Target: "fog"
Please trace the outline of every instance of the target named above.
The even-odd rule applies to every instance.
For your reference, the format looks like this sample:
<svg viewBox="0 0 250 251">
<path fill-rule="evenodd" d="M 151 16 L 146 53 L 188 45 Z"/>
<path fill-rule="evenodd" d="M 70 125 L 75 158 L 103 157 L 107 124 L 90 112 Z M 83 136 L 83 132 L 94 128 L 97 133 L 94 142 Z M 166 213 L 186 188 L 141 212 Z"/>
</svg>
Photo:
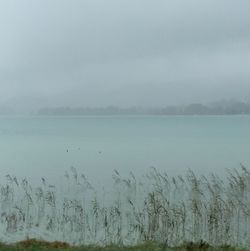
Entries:
<svg viewBox="0 0 250 251">
<path fill-rule="evenodd" d="M 0 2 L 0 105 L 22 110 L 32 110 L 47 106 L 100 106 L 115 105 L 124 107 L 129 106 L 160 106 L 192 103 L 197 102 L 207 103 L 222 99 L 233 99 L 250 102 L 250 1 L 214 0 L 205 1 L 195 0 L 160 0 L 154 1 L 140 0 L 76 0 L 72 1 L 60 0 L 44 0 L 30 1 L 9 0 Z"/>
</svg>

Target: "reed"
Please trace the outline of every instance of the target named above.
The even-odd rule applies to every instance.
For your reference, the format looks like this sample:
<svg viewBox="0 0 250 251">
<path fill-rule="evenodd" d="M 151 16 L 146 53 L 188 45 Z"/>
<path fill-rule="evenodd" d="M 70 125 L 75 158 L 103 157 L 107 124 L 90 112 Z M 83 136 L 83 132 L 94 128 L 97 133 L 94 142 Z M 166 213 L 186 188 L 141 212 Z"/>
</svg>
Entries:
<svg viewBox="0 0 250 251">
<path fill-rule="evenodd" d="M 60 240 L 75 245 L 98 245 L 102 246 L 111 245 L 136 245 L 153 242 L 168 248 L 180 245 L 184 242 L 198 243 L 202 240 L 209 245 L 220 247 L 233 246 L 250 247 L 250 170 L 242 165 L 237 169 L 227 170 L 227 177 L 223 180 L 213 174 L 208 177 L 198 176 L 190 170 L 184 176 L 170 177 L 164 172 L 160 172 L 153 167 L 144 178 L 139 181 L 132 172 L 128 177 L 122 177 L 116 169 L 113 174 L 113 189 L 107 194 L 104 189 L 102 194 L 95 189 L 84 175 L 78 173 L 76 169 L 72 167 L 65 175 L 63 189 L 48 184 L 45 178 L 41 178 L 41 183 L 36 187 L 31 186 L 27 179 L 20 180 L 7 174 L 5 181 L 0 186 L 0 239 L 7 242 L 32 238 L 45 239 L 49 241 Z"/>
</svg>

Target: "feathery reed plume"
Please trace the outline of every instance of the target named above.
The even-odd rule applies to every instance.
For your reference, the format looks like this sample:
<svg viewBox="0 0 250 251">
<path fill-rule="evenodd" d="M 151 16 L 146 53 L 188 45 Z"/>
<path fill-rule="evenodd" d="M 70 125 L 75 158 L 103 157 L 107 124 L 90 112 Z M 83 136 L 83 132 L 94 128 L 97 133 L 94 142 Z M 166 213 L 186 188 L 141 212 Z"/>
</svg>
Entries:
<svg viewBox="0 0 250 251">
<path fill-rule="evenodd" d="M 7 174 L 5 184 L 0 184 L 0 226 L 2 239 L 13 235 L 13 239 L 21 239 L 27 237 L 41 237 L 51 240 L 57 239 L 75 244 L 136 244 L 148 241 L 154 241 L 160 243 L 165 247 L 180 245 L 184 242 L 192 241 L 187 245 L 187 249 L 193 250 L 197 248 L 197 243 L 205 248 L 209 245 L 222 246 L 250 246 L 250 170 L 241 164 L 239 169 L 228 170 L 226 179 L 221 179 L 213 174 L 207 177 L 203 176 L 199 177 L 189 169 L 185 176 L 170 177 L 164 172 L 159 172 L 156 168 L 152 167 L 147 175 L 142 179 L 138 180 L 132 172 L 126 177 L 122 177 L 118 171 L 114 169 L 113 178 L 113 185 L 110 191 L 103 189 L 103 193 L 98 192 L 83 174 L 79 174 L 74 166 L 64 177 L 64 186 L 60 188 L 50 185 L 45 178 L 41 178 L 41 184 L 33 188 L 26 179 L 20 180 Z"/>
</svg>

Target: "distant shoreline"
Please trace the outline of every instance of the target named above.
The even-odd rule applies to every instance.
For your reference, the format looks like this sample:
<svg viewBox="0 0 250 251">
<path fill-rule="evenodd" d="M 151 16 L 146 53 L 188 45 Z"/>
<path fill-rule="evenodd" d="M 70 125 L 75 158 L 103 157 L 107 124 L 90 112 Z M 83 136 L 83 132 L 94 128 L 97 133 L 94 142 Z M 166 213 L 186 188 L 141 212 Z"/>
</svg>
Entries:
<svg viewBox="0 0 250 251">
<path fill-rule="evenodd" d="M 178 116 L 203 115 L 250 115 L 250 103 L 236 102 L 232 103 L 230 102 L 228 103 L 218 103 L 211 105 L 205 105 L 198 103 L 191 104 L 184 106 L 177 106 L 155 107 L 131 107 L 123 108 L 114 106 L 100 107 L 62 107 L 64 106 L 56 107 L 47 107 L 39 109 L 35 114 L 44 116 L 45 115 L 54 115 L 73 116 L 106 115 L 104 116 L 111 115 L 113 116 L 118 115 L 164 115 Z"/>
<path fill-rule="evenodd" d="M 29 114 L 30 116 L 39 117 L 219 117 L 242 116 L 250 116 L 250 114 L 175 114 L 150 114 L 84 114 L 80 115 L 74 114 L 67 114 L 69 115 L 63 114 L 65 115 L 59 114 Z M 18 115 L 0 115 L 0 116 L 4 117 L 5 116 L 13 116 L 11 117 L 20 116 L 26 116 L 25 114 L 22 114 Z"/>
</svg>

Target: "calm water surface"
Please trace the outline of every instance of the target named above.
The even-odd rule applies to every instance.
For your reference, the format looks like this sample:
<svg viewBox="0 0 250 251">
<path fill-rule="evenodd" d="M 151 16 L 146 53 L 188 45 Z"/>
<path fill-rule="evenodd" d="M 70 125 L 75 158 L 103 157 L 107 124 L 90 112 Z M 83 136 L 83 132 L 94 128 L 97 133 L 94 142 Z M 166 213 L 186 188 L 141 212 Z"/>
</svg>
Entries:
<svg viewBox="0 0 250 251">
<path fill-rule="evenodd" d="M 35 178 L 43 176 L 53 179 L 63 176 L 64 172 L 72 166 L 76 167 L 79 171 L 86 174 L 92 180 L 99 182 L 110 178 L 114 169 L 118 169 L 121 174 L 127 175 L 130 171 L 134 171 L 138 176 L 144 173 L 152 166 L 166 171 L 171 175 L 183 173 L 189 168 L 199 173 L 215 172 L 220 173 L 227 168 L 239 167 L 240 163 L 250 167 L 250 116 L 187 116 L 159 117 L 147 116 L 111 117 L 34 117 L 0 117 L 0 173 L 2 177 L 8 173 L 16 176 Z"/>
</svg>

